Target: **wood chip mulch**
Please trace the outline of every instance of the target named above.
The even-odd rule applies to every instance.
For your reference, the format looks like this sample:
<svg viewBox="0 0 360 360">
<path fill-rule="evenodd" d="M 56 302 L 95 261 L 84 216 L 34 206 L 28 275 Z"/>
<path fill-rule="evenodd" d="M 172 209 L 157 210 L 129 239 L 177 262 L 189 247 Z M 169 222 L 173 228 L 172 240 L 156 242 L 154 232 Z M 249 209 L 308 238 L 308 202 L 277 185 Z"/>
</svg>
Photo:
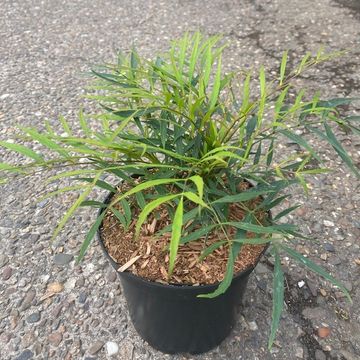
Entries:
<svg viewBox="0 0 360 360">
<path fill-rule="evenodd" d="M 150 215 L 147 222 L 143 224 L 140 237 L 134 240 L 136 220 L 135 216 L 127 232 L 110 210 L 105 216 L 101 230 L 103 242 L 109 254 L 119 265 L 119 271 L 129 271 L 148 280 L 164 283 L 200 285 L 219 283 L 224 277 L 228 256 L 228 247 L 226 243 L 200 262 L 199 257 L 205 248 L 222 238 L 220 231 L 212 231 L 206 239 L 201 239 L 181 245 L 180 244 L 173 273 L 168 279 L 168 267 L 169 263 L 168 246 L 172 234 L 166 233 L 160 237 L 155 234 L 169 223 L 166 208 L 159 208 L 157 216 Z M 243 245 L 235 262 L 235 274 L 255 264 L 260 255 L 264 249 L 264 245 L 247 245 Z M 231 217 L 240 220 L 243 216 L 242 210 L 235 207 L 231 211 Z M 234 235 L 235 229 L 230 230 L 230 235 Z M 254 237 L 249 232 L 248 237 Z"/>
</svg>

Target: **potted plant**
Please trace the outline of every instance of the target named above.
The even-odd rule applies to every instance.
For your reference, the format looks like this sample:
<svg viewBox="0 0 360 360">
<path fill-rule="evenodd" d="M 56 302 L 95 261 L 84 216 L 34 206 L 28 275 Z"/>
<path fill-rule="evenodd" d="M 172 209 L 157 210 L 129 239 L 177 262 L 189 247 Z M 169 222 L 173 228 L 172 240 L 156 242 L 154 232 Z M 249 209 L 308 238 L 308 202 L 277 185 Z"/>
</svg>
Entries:
<svg viewBox="0 0 360 360">
<path fill-rule="evenodd" d="M 66 178 L 71 184 L 45 195 L 52 196 L 80 189 L 80 194 L 63 217 L 54 233 L 55 238 L 74 212 L 83 205 L 98 208 L 98 214 L 81 247 L 78 261 L 82 259 L 96 233 L 107 257 L 119 273 L 135 329 L 154 347 L 168 353 L 184 352 L 197 353 L 206 351 L 220 343 L 233 327 L 235 309 L 243 295 L 248 277 L 267 248 L 274 257 L 273 306 L 269 348 L 273 344 L 283 305 L 284 291 L 284 277 L 281 265 L 281 253 L 285 254 L 321 276 L 343 291 L 350 301 L 349 292 L 333 277 L 309 259 L 294 250 L 294 238 L 303 237 L 296 226 L 282 221 L 285 216 L 296 209 L 297 204 L 278 212 L 274 209 L 288 197 L 291 187 L 299 183 L 307 193 L 306 177 L 328 171 L 321 157 L 306 139 L 312 135 L 327 141 L 355 175 L 359 177 L 359 171 L 334 134 L 333 128 L 338 127 L 357 134 L 359 130 L 352 123 L 355 117 L 340 117 L 338 106 L 350 103 L 351 99 L 320 100 L 318 95 L 311 97 L 293 85 L 295 79 L 307 69 L 338 54 L 307 54 L 293 70 L 287 68 L 287 52 L 283 55 L 278 76 L 269 82 L 262 67 L 254 80 L 250 72 L 223 74 L 221 65 L 224 46 L 220 46 L 220 37 L 205 38 L 198 33 L 173 42 L 169 51 L 153 60 L 142 59 L 133 49 L 128 56 L 119 55 L 117 64 L 107 64 L 91 72 L 96 77 L 87 97 L 99 102 L 102 110 L 92 115 L 79 114 L 79 128 L 76 132 L 64 118 L 59 118 L 63 129 L 59 133 L 47 123 L 45 132 L 30 128 L 20 128 L 26 139 L 44 145 L 44 155 L 13 141 L 1 141 L 1 146 L 29 157 L 31 162 L 19 165 L 0 163 L 4 182 L 13 175 L 31 175 L 34 170 L 60 169 L 48 182 Z M 287 153 L 279 150 L 279 145 L 286 138 L 298 145 L 302 151 Z M 104 201 L 90 198 L 94 188 L 104 189 L 110 193 Z"/>
</svg>

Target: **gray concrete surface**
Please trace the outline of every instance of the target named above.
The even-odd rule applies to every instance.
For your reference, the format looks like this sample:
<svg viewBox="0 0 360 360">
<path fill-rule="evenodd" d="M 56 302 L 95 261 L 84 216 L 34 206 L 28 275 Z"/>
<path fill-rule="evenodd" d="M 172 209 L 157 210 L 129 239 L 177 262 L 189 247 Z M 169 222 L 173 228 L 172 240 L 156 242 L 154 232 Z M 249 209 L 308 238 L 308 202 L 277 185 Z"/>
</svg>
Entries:
<svg viewBox="0 0 360 360">
<path fill-rule="evenodd" d="M 47 202 L 36 203 L 36 196 L 44 190 L 41 177 L 16 181 L 0 188 L 0 359 L 109 359 L 108 350 L 116 352 L 111 358 L 124 360 L 137 359 L 243 359 L 248 360 L 289 359 L 360 359 L 360 302 L 359 191 L 359 185 L 323 143 L 314 143 L 336 169 L 333 173 L 312 179 L 313 191 L 309 199 L 299 192 L 294 192 L 294 200 L 305 204 L 290 220 L 299 223 L 305 232 L 327 242 L 299 242 L 298 249 L 314 258 L 345 283 L 353 295 L 354 305 L 347 304 L 341 295 L 327 283 L 308 274 L 293 263 L 287 264 L 287 287 L 286 306 L 276 344 L 270 353 L 266 350 L 271 310 L 271 273 L 266 258 L 251 277 L 244 307 L 239 310 L 237 325 L 229 338 L 215 350 L 200 356 L 181 355 L 169 356 L 155 351 L 139 338 L 131 324 L 118 280 L 96 245 L 92 247 L 83 263 L 76 267 L 73 258 L 94 215 L 86 211 L 80 212 L 58 239 L 58 248 L 50 248 L 49 240 L 52 229 L 72 199 L 70 195 Z M 168 40 L 186 31 L 200 29 L 207 34 L 223 33 L 231 43 L 223 62 L 233 69 L 263 64 L 269 69 L 276 71 L 282 50 L 289 49 L 292 61 L 308 50 L 317 50 L 322 44 L 331 51 L 350 47 L 352 54 L 321 66 L 299 81 L 311 89 L 320 88 L 324 97 L 343 96 L 360 96 L 360 22 L 359 2 L 355 0 L 296 0 L 292 1 L 226 0 L 201 1 L 197 0 L 170 1 L 86 0 L 71 1 L 67 0 L 0 0 L 0 139 L 14 137 L 16 124 L 40 126 L 45 118 L 55 125 L 58 114 L 64 114 L 72 122 L 76 122 L 76 112 L 83 101 L 80 97 L 86 81 L 82 75 L 92 64 L 113 58 L 118 49 L 129 49 L 134 44 L 144 53 L 149 55 L 166 48 Z M 341 140 L 359 164 L 360 141 L 343 134 Z M 21 160 L 0 150 L 0 161 Z M 330 335 L 323 339 L 316 332 L 322 327 L 330 327 Z M 49 285 L 58 292 L 47 298 Z M 297 283 L 303 280 L 306 284 L 300 288 Z M 360 110 L 358 102 L 351 111 Z M 59 253 L 70 255 L 54 257 Z"/>
</svg>

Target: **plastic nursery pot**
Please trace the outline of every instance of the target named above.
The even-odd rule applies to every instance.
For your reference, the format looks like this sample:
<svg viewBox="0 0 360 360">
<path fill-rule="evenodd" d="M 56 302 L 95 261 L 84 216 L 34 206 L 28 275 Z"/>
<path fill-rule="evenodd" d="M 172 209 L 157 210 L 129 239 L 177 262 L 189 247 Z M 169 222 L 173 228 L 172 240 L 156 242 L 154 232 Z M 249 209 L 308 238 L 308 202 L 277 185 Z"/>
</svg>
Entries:
<svg viewBox="0 0 360 360">
<path fill-rule="evenodd" d="M 144 279 L 127 271 L 118 273 L 120 278 L 132 322 L 139 335 L 154 348 L 165 353 L 187 353 L 196 354 L 206 352 L 220 344 L 229 334 L 234 326 L 236 309 L 241 303 L 250 274 L 256 265 L 256 264 L 233 276 L 232 284 L 225 293 L 212 299 L 198 298 L 197 295 L 212 292 L 216 289 L 218 284 L 197 286 L 162 284 Z M 103 243 L 100 226 L 98 233 L 98 238 L 103 251 L 113 267 L 117 270 L 119 266 L 109 255 Z M 109 202 L 113 194 L 111 194 L 106 198 L 105 203 Z M 266 248 L 257 260 L 259 261 Z"/>
</svg>

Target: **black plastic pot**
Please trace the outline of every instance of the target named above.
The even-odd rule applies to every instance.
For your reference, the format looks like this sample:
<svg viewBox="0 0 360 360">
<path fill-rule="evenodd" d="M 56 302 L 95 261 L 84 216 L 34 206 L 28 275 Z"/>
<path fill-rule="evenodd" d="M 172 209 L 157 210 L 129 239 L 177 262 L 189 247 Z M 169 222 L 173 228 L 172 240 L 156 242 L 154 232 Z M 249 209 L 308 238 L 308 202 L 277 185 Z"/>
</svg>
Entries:
<svg viewBox="0 0 360 360">
<path fill-rule="evenodd" d="M 249 276 L 255 267 L 251 267 L 239 273 L 234 277 L 230 287 L 224 294 L 212 299 L 198 298 L 197 295 L 212 292 L 217 288 L 217 284 L 201 286 L 177 285 L 167 285 L 146 280 L 127 271 L 119 273 L 120 278 L 132 321 L 135 328 L 142 338 L 148 342 L 152 347 L 165 353 L 189 353 L 194 354 L 206 352 L 220 344 L 229 334 L 234 325 L 236 308 L 241 304 Z M 103 242 L 100 228 L 98 235 L 100 245 L 113 267 L 117 270 L 119 266 L 108 254 Z M 112 193 L 106 199 L 107 204 L 111 198 Z"/>
</svg>

